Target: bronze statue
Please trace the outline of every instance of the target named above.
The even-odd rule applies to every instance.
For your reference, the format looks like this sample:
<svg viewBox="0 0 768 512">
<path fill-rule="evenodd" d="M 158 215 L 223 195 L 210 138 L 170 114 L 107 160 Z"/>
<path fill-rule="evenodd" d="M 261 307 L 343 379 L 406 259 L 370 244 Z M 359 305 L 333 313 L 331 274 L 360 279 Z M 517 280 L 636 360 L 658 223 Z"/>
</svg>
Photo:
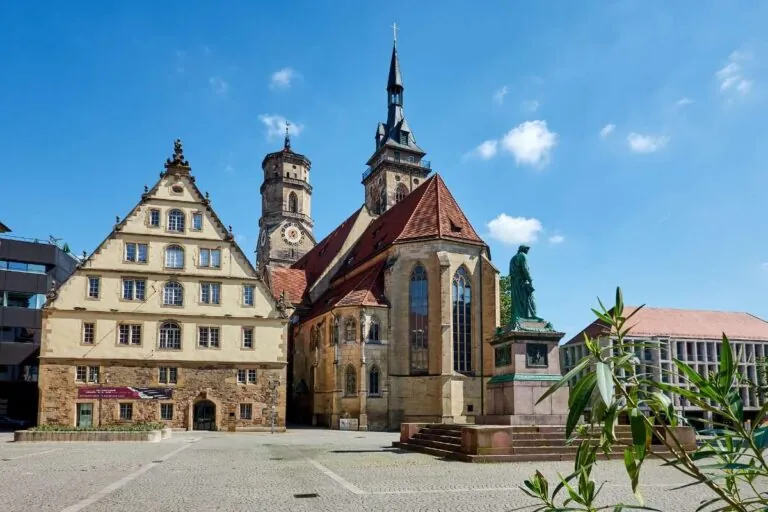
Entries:
<svg viewBox="0 0 768 512">
<path fill-rule="evenodd" d="M 510 325 L 515 325 L 519 319 L 534 319 L 538 318 L 536 314 L 536 306 L 533 294 L 534 290 L 526 256 L 530 248 L 528 245 L 520 245 L 517 254 L 511 258 L 509 271 L 511 299 L 511 310 L 509 322 Z"/>
</svg>

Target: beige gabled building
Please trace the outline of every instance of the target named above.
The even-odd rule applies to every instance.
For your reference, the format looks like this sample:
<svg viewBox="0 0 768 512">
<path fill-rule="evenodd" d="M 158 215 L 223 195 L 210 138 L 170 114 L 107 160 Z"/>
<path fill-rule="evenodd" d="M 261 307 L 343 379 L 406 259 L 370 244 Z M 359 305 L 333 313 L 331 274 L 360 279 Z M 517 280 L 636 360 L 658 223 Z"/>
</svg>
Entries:
<svg viewBox="0 0 768 512">
<path fill-rule="evenodd" d="M 177 429 L 250 429 L 269 428 L 274 417 L 277 426 L 285 426 L 286 342 L 287 324 L 291 309 L 273 297 L 233 237 L 214 212 L 207 195 L 200 192 L 183 154 L 181 142 L 176 140 L 173 157 L 168 159 L 157 183 L 143 192 L 141 199 L 125 218 L 118 219 L 111 233 L 65 282 L 52 292 L 44 311 L 39 378 L 40 399 L 39 424 L 102 425 L 124 422 L 160 422 Z"/>
</svg>

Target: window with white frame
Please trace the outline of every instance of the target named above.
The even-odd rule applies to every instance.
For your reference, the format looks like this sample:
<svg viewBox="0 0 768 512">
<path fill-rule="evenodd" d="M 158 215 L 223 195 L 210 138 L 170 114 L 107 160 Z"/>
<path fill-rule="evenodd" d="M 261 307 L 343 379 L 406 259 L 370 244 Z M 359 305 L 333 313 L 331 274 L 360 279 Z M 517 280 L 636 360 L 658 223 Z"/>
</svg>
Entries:
<svg viewBox="0 0 768 512">
<path fill-rule="evenodd" d="M 159 367 L 159 372 L 158 379 L 159 383 L 164 384 L 176 384 L 178 371 L 176 367 Z"/>
<path fill-rule="evenodd" d="M 148 244 L 143 243 L 125 242 L 125 261 L 129 262 L 142 263 L 147 263 L 148 259 Z"/>
<path fill-rule="evenodd" d="M 257 381 L 257 370 L 255 369 L 248 369 L 247 373 L 248 383 L 255 384 Z"/>
<path fill-rule="evenodd" d="M 253 338 L 254 331 L 253 327 L 244 327 L 242 332 L 243 334 L 242 347 L 246 349 L 254 349 Z"/>
<path fill-rule="evenodd" d="M 181 330 L 179 324 L 173 321 L 169 321 L 162 324 L 159 331 L 159 343 L 158 345 L 160 349 L 167 349 L 176 350 L 181 349 Z"/>
<path fill-rule="evenodd" d="M 99 298 L 100 294 L 100 277 L 96 276 L 88 276 L 88 297 L 94 299 Z"/>
<path fill-rule="evenodd" d="M 212 268 L 221 268 L 221 249 L 207 249 L 201 248 L 199 251 L 199 267 Z"/>
<path fill-rule="evenodd" d="M 243 285 L 243 305 L 248 306 L 254 306 L 254 285 Z"/>
<path fill-rule="evenodd" d="M 164 284 L 163 295 L 163 304 L 173 306 L 183 306 L 183 286 L 178 281 L 171 281 Z"/>
<path fill-rule="evenodd" d="M 164 403 L 160 405 L 161 420 L 173 420 L 173 403 Z"/>
<path fill-rule="evenodd" d="M 119 403 L 119 419 L 123 421 L 128 421 L 132 420 L 133 407 L 133 403 Z"/>
<path fill-rule="evenodd" d="M 203 214 L 200 212 L 194 212 L 192 215 L 192 229 L 197 231 L 201 231 L 203 227 Z"/>
<path fill-rule="evenodd" d="M 200 299 L 201 303 L 208 304 L 220 304 L 221 285 L 220 283 L 202 282 L 200 284 L 201 294 Z"/>
<path fill-rule="evenodd" d="M 177 232 L 185 232 L 185 219 L 184 214 L 181 210 L 173 209 L 168 212 L 168 231 Z"/>
<path fill-rule="evenodd" d="M 160 210 L 158 209 L 150 209 L 149 212 L 149 226 L 152 227 L 159 227 L 160 225 Z"/>
<path fill-rule="evenodd" d="M 141 345 L 142 332 L 142 328 L 141 324 L 120 324 L 118 327 L 118 344 L 123 345 Z"/>
<path fill-rule="evenodd" d="M 241 403 L 240 406 L 240 419 L 252 420 L 252 404 Z"/>
<path fill-rule="evenodd" d="M 91 322 L 83 322 L 83 336 L 82 343 L 88 345 L 93 345 L 95 341 L 95 323 Z"/>
<path fill-rule="evenodd" d="M 238 369 L 237 372 L 237 382 L 240 384 L 245 384 L 247 380 L 247 371 L 244 369 Z"/>
<path fill-rule="evenodd" d="M 76 373 L 75 378 L 76 382 L 89 383 L 99 383 L 99 366 L 76 366 Z"/>
<path fill-rule="evenodd" d="M 198 346 L 204 348 L 219 348 L 220 344 L 220 340 L 219 336 L 220 332 L 219 327 L 202 327 L 202 326 L 198 328 L 199 335 L 198 338 Z"/>
<path fill-rule="evenodd" d="M 165 250 L 165 267 L 172 269 L 180 269 L 184 268 L 184 251 L 182 247 L 177 245 L 170 245 Z"/>
<path fill-rule="evenodd" d="M 127 278 L 123 278 L 122 282 L 123 294 L 123 299 L 128 300 L 145 301 L 146 281 L 142 279 Z"/>
</svg>

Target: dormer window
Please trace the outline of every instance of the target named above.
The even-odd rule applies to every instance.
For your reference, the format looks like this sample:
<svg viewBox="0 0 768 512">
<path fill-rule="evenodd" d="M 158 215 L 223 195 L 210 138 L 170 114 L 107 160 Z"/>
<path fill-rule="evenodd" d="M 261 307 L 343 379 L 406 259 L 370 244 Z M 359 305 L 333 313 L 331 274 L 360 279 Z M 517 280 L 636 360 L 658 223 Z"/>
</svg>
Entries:
<svg viewBox="0 0 768 512">
<path fill-rule="evenodd" d="M 400 144 L 404 145 L 408 145 L 408 136 L 409 136 L 408 132 L 402 131 L 400 133 Z"/>
</svg>

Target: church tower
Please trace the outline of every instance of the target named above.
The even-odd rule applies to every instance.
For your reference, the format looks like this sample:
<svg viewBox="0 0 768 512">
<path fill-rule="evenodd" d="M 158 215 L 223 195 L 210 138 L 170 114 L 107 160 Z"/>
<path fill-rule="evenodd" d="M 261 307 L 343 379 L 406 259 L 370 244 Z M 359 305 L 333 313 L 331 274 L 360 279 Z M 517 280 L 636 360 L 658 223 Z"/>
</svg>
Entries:
<svg viewBox="0 0 768 512">
<path fill-rule="evenodd" d="M 404 89 L 396 43 L 396 34 L 391 59 L 387 86 L 388 112 L 386 123 L 379 123 L 375 135 L 375 150 L 367 163 L 368 167 L 361 178 L 365 189 L 365 203 L 371 212 L 378 215 L 383 213 L 420 185 L 431 172 L 430 162 L 423 159 L 426 154 L 418 145 L 405 117 L 403 109 L 404 99 Z"/>
<path fill-rule="evenodd" d="M 267 265 L 290 266 L 315 246 L 316 242 L 312 233 L 311 202 L 312 187 L 309 183 L 309 175 L 311 163 L 305 156 L 292 151 L 287 125 L 283 150 L 266 155 L 262 163 L 264 178 L 260 191 L 262 198 L 262 213 L 259 223 L 260 232 L 257 244 L 257 264 L 260 271 Z"/>
</svg>

